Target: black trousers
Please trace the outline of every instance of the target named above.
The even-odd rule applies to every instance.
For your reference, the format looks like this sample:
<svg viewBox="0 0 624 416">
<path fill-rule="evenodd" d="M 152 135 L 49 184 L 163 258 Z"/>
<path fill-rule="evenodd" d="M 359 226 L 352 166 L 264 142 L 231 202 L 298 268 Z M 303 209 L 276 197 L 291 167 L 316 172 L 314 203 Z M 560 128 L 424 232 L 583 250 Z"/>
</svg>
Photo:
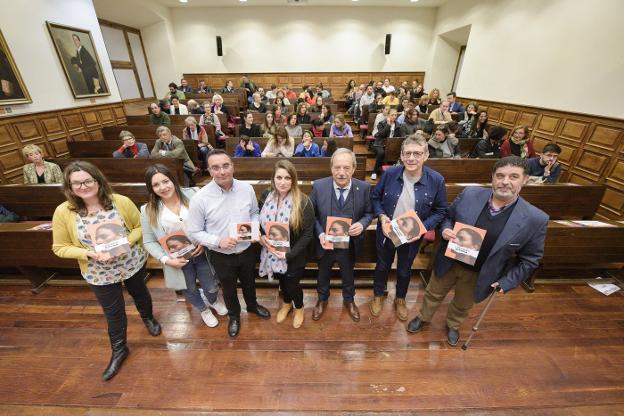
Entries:
<svg viewBox="0 0 624 416">
<path fill-rule="evenodd" d="M 385 156 L 385 148 L 381 146 L 377 146 L 373 145 L 372 149 L 373 151 L 376 155 L 375 160 L 375 164 L 373 170 L 373 172 L 377 174 L 381 174 L 381 170 Z"/>
<path fill-rule="evenodd" d="M 121 338 L 125 338 L 127 329 L 127 318 L 125 310 L 125 303 L 123 293 L 122 282 L 106 285 L 89 285 L 93 291 L 104 312 L 108 325 L 108 331 L 111 341 Z M 123 283 L 134 301 L 141 318 L 153 318 L 152 301 L 151 296 L 145 284 L 146 270 L 145 265 L 140 270 L 131 277 L 123 282 Z"/>
<path fill-rule="evenodd" d="M 251 245 L 249 248 L 238 254 L 225 254 L 214 251 L 210 251 L 210 258 L 221 284 L 225 304 L 228 310 L 228 315 L 231 319 L 240 317 L 241 308 L 237 293 L 237 281 L 240 281 L 247 310 L 255 309 L 257 305 L 256 294 L 255 279 L 254 275 L 256 259 Z"/>
<path fill-rule="evenodd" d="M 344 249 L 326 250 L 323 255 L 319 260 L 318 267 L 318 275 L 317 290 L 320 300 L 328 300 L 330 293 L 330 285 L 331 269 L 334 263 L 338 263 L 342 280 L 342 288 L 343 300 L 349 302 L 353 302 L 355 294 L 354 271 L 355 257 L 353 251 L 353 247 L 349 249 Z"/>
<path fill-rule="evenodd" d="M 300 282 L 304 269 L 300 269 L 293 272 L 288 272 L 284 274 L 280 273 L 273 274 L 279 279 L 279 287 L 282 292 L 283 302 L 286 303 L 294 303 L 295 308 L 299 309 L 303 307 L 303 291 Z"/>
</svg>

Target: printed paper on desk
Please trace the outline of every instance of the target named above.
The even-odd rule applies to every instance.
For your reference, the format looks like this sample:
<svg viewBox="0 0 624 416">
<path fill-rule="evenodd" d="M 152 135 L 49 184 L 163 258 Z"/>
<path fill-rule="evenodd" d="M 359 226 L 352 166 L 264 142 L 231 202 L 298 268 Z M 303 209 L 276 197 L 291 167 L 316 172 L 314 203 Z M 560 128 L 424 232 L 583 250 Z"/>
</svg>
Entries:
<svg viewBox="0 0 624 416">
<path fill-rule="evenodd" d="M 445 256 L 470 265 L 474 265 L 478 256 L 481 247 L 487 230 L 482 229 L 458 222 L 456 222 L 453 231 L 457 237 L 449 242 L 445 254 Z"/>
<path fill-rule="evenodd" d="M 120 220 L 114 220 L 86 226 L 96 252 L 99 253 L 107 253 L 110 259 L 125 254 L 130 253 L 131 249 L 127 237 L 127 233 L 125 228 Z"/>
<path fill-rule="evenodd" d="M 257 221 L 248 221 L 250 222 L 232 223 L 230 226 L 230 236 L 238 241 L 257 241 L 259 238 L 259 225 Z"/>
<path fill-rule="evenodd" d="M 52 223 L 41 223 L 43 224 L 36 225 L 36 226 L 29 229 L 30 230 L 48 230 L 52 229 Z"/>
<path fill-rule="evenodd" d="M 327 249 L 345 249 L 349 248 L 350 237 L 349 236 L 349 229 L 352 223 L 352 218 L 335 217 L 329 216 L 327 219 L 325 237 L 326 242 L 331 243 L 331 247 L 328 243 L 324 248 Z"/>
<path fill-rule="evenodd" d="M 182 257 L 186 259 L 190 259 L 192 252 L 197 248 L 186 235 L 183 231 L 178 231 L 167 235 L 159 239 L 160 244 L 170 257 L 174 258 L 178 258 Z"/>
<path fill-rule="evenodd" d="M 419 237 L 426 233 L 426 229 L 418 216 L 414 210 L 410 210 L 392 220 L 390 224 L 391 229 L 389 233 L 390 238 L 396 247 L 406 243 L 414 238 Z"/>
<path fill-rule="evenodd" d="M 288 252 L 290 249 L 290 245 L 289 224 L 281 222 L 267 222 L 265 226 L 268 243 L 278 251 L 283 252 Z"/>
</svg>

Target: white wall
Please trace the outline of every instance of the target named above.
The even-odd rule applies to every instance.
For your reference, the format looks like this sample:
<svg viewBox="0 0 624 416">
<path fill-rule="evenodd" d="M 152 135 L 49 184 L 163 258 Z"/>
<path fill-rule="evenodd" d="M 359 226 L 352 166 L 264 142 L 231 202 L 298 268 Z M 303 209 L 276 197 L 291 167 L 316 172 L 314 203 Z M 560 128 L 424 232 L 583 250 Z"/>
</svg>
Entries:
<svg viewBox="0 0 624 416">
<path fill-rule="evenodd" d="M 472 25 L 469 41 L 457 90 L 458 95 L 497 101 L 624 118 L 624 107 L 621 103 L 624 95 L 624 55 L 623 51 L 624 29 L 621 19 L 624 14 L 624 2 L 620 0 L 599 0 L 595 1 L 577 0 L 476 0 L 472 1 L 449 2 L 439 9 L 435 31 L 436 35 L 468 24 Z"/>
<path fill-rule="evenodd" d="M 19 70 L 33 101 L 31 104 L 11 105 L 12 115 L 83 106 L 94 105 L 90 99 L 74 99 L 70 88 L 46 25 L 46 20 L 91 31 L 92 36 L 111 95 L 95 98 L 96 104 L 111 102 L 119 102 L 120 98 L 93 5 L 91 0 L 29 0 L 5 2 L 0 15 L 0 27 Z"/>
</svg>

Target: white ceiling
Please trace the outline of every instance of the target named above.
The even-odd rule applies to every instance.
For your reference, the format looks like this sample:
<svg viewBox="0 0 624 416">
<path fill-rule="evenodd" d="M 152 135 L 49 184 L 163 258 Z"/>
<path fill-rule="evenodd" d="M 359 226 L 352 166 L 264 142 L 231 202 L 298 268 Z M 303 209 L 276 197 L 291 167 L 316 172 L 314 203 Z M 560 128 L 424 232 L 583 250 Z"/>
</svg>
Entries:
<svg viewBox="0 0 624 416">
<path fill-rule="evenodd" d="M 369 7 L 438 7 L 447 3 L 450 0 L 420 0 L 413 3 L 408 0 L 359 0 L 355 2 L 351 0 L 300 0 L 302 4 L 290 6 L 292 7 L 301 6 L 346 6 Z M 289 0 L 247 0 L 245 3 L 238 0 L 188 0 L 188 3 L 180 3 L 179 0 L 153 0 L 154 2 L 166 7 L 238 7 L 261 6 L 289 6 Z"/>
</svg>

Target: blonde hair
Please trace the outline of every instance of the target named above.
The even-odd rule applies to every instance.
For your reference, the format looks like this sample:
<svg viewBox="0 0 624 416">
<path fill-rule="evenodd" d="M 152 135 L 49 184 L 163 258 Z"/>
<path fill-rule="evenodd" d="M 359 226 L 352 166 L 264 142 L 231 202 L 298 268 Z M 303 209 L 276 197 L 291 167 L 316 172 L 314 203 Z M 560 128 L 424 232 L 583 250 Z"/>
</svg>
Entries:
<svg viewBox="0 0 624 416">
<path fill-rule="evenodd" d="M 222 96 L 218 94 L 214 94 L 211 101 L 214 105 L 216 99 L 220 100 L 223 105 L 223 100 Z"/>
<path fill-rule="evenodd" d="M 43 154 L 43 153 L 42 149 L 38 146 L 34 144 L 29 144 L 22 148 L 22 153 L 24 157 L 28 157 L 28 154 L 39 152 L 42 156 Z"/>
<path fill-rule="evenodd" d="M 274 193 L 277 191 L 274 182 L 275 174 L 279 168 L 286 170 L 291 179 L 291 191 L 293 205 L 292 206 L 289 222 L 293 230 L 297 232 L 302 230 L 304 223 L 304 208 L 310 202 L 305 194 L 302 193 L 298 185 L 298 176 L 295 166 L 287 159 L 281 159 L 275 164 L 270 187 L 270 191 Z"/>
<path fill-rule="evenodd" d="M 134 134 L 129 131 L 125 130 L 123 130 L 119 133 L 119 137 L 121 140 L 125 140 L 126 137 L 135 138 Z"/>
<path fill-rule="evenodd" d="M 195 125 L 197 125 L 198 124 L 196 119 L 195 118 L 195 117 L 190 116 L 184 119 L 185 123 L 188 122 L 190 122 L 194 124 Z"/>
</svg>

